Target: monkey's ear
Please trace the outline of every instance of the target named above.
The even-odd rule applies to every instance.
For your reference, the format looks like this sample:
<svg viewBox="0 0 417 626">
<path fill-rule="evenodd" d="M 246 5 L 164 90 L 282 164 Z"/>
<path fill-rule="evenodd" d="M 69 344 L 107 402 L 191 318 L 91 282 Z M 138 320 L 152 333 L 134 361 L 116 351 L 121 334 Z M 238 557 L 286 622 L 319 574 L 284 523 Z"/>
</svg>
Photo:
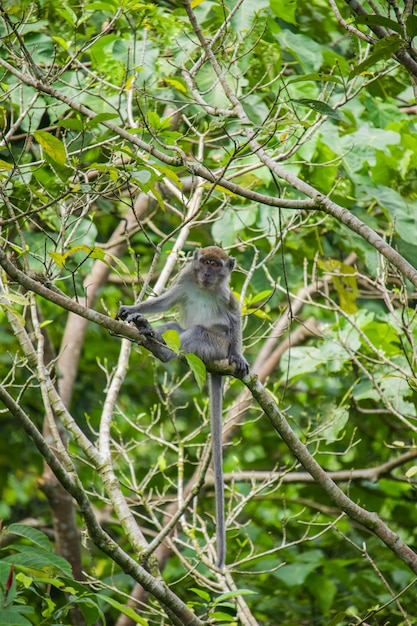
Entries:
<svg viewBox="0 0 417 626">
<path fill-rule="evenodd" d="M 201 249 L 199 248 L 195 248 L 194 252 L 193 257 L 194 260 L 198 260 L 200 256 L 200 253 Z"/>
<path fill-rule="evenodd" d="M 231 257 L 229 257 L 228 262 L 228 264 L 227 264 L 230 271 L 232 271 L 234 269 L 236 261 L 235 262 L 235 258 Z"/>
</svg>

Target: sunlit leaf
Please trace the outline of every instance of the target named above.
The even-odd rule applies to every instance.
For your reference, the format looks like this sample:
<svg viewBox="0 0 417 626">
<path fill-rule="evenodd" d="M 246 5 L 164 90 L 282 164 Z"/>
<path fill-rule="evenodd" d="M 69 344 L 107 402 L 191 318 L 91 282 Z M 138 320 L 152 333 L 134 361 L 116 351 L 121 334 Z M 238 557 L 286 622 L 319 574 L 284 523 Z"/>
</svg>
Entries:
<svg viewBox="0 0 417 626">
<path fill-rule="evenodd" d="M 157 463 L 158 465 L 159 470 L 163 472 L 164 471 L 165 471 L 167 467 L 167 463 L 165 455 L 158 455 Z"/>
<path fill-rule="evenodd" d="M 62 141 L 53 135 L 45 131 L 34 131 L 34 136 L 36 140 L 42 147 L 46 154 L 55 162 L 60 165 L 64 165 L 66 162 L 67 156 L 65 147 Z"/>
<path fill-rule="evenodd" d="M 180 338 L 179 333 L 175 330 L 173 329 L 169 329 L 171 330 L 166 330 L 162 335 L 163 338 L 169 348 L 174 351 L 174 352 L 179 353 L 180 347 Z"/>
<path fill-rule="evenodd" d="M 8 292 L 9 293 L 5 294 L 5 299 L 6 297 L 8 301 L 24 306 L 28 306 L 30 303 L 28 299 L 24 295 L 16 293 L 12 293 Z"/>
<path fill-rule="evenodd" d="M 211 597 L 209 593 L 208 592 L 198 588 L 190 588 L 190 592 L 191 591 L 207 602 L 209 602 L 211 601 Z"/>
<path fill-rule="evenodd" d="M 163 81 L 166 83 L 170 85 L 180 92 L 185 93 L 187 92 L 187 88 L 179 81 L 181 80 L 165 77 L 164 76 Z"/>
<path fill-rule="evenodd" d="M 318 265 L 327 272 L 331 274 L 332 280 L 339 298 L 340 307 L 348 314 L 353 313 L 357 310 L 356 300 L 358 296 L 358 289 L 355 268 L 351 267 L 336 259 L 318 259 Z"/>
<path fill-rule="evenodd" d="M 257 595 L 258 592 L 250 589 L 246 589 L 242 588 L 243 589 L 236 589 L 232 591 L 224 592 L 226 593 L 221 594 L 214 600 L 213 605 L 216 605 L 232 598 L 251 595 Z"/>
<path fill-rule="evenodd" d="M 405 475 L 407 478 L 411 478 L 417 474 L 417 466 L 412 466 L 407 470 Z"/>
<path fill-rule="evenodd" d="M 68 118 L 66 119 L 60 120 L 56 122 L 57 126 L 70 129 L 70 130 L 81 131 L 83 130 L 83 124 L 80 119 L 74 118 Z"/>
<path fill-rule="evenodd" d="M 117 610 L 131 619 L 133 622 L 142 626 L 149 626 L 148 620 L 139 616 L 133 609 L 129 607 L 125 604 L 120 603 L 116 600 L 110 596 L 102 594 L 97 594 L 97 597 Z"/>
</svg>

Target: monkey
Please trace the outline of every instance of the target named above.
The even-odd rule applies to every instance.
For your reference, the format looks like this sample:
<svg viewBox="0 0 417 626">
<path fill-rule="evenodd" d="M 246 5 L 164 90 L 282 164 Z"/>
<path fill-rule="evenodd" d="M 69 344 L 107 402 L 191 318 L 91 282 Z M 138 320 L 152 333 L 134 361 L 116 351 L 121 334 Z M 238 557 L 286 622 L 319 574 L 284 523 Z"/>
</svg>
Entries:
<svg viewBox="0 0 417 626">
<path fill-rule="evenodd" d="M 249 374 L 249 366 L 242 353 L 241 312 L 239 302 L 232 292 L 229 283 L 231 273 L 235 266 L 235 259 L 218 246 L 210 246 L 195 250 L 192 259 L 179 274 L 174 284 L 161 295 L 132 306 L 121 305 L 117 317 L 127 322 L 133 322 L 142 334 L 165 345 L 162 335 L 166 330 L 175 330 L 179 333 L 181 351 L 195 353 L 206 365 L 218 360 L 227 359 L 230 364 L 235 366 L 235 376 L 241 378 Z M 223 386 L 222 375 L 211 373 L 209 377 L 210 420 L 212 443 L 212 457 L 215 482 L 217 567 L 222 570 L 225 564 L 226 547 L 222 445 L 222 404 Z M 153 329 L 146 318 L 141 314 L 163 312 L 176 307 L 179 313 L 179 323 L 171 322 Z M 175 353 L 168 348 L 162 350 L 162 358 L 167 361 L 175 357 Z"/>
</svg>

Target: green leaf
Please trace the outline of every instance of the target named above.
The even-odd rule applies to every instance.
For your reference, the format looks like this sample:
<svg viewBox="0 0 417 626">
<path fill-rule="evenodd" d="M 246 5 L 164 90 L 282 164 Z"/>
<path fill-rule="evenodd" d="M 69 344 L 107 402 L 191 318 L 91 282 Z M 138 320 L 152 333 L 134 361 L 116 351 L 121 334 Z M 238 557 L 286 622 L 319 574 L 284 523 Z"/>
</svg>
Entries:
<svg viewBox="0 0 417 626">
<path fill-rule="evenodd" d="M 192 371 L 197 383 L 200 390 L 203 388 L 206 378 L 206 369 L 205 365 L 201 359 L 196 355 L 192 353 L 186 353 L 185 357 L 189 366 Z"/>
<path fill-rule="evenodd" d="M 51 544 L 49 538 L 42 532 L 37 529 L 27 525 L 16 523 L 14 523 L 7 527 L 7 532 L 13 534 L 26 538 L 34 544 L 43 549 L 48 551 L 52 550 Z"/>
<path fill-rule="evenodd" d="M 71 576 L 71 568 L 69 563 L 64 559 L 53 553 L 30 546 L 15 544 L 10 544 L 9 549 L 17 550 L 17 553 L 12 554 L 4 558 L 2 562 L 13 563 L 24 570 L 29 569 L 33 569 L 42 571 L 52 569 L 56 571 L 60 571 L 67 576 Z"/>
<path fill-rule="evenodd" d="M 24 610 L 24 607 L 13 606 L 8 609 L 0 609 L 0 626 L 32 626 L 32 622 L 27 619 L 19 613 L 20 610 Z"/>
<path fill-rule="evenodd" d="M 242 315 L 253 315 L 258 318 L 266 320 L 270 320 L 271 316 L 267 313 L 261 309 L 257 308 L 247 308 L 245 305 L 242 309 Z"/>
<path fill-rule="evenodd" d="M 190 591 L 194 592 L 197 595 L 202 599 L 206 601 L 207 603 L 211 601 L 211 597 L 209 593 L 201 589 L 195 588 L 190 588 Z"/>
<path fill-rule="evenodd" d="M 91 626 L 98 623 L 105 624 L 106 620 L 103 612 L 99 606 L 96 600 L 96 596 L 87 596 L 81 597 L 70 595 L 70 601 L 74 602 L 80 609 L 87 623 L 87 626 Z"/>
<path fill-rule="evenodd" d="M 417 16 L 415 15 L 409 15 L 409 16 L 406 21 L 406 30 L 407 36 L 411 39 L 413 39 L 417 34 Z"/>
<path fill-rule="evenodd" d="M 306 74 L 292 78 L 287 83 L 293 83 L 309 81 L 322 82 L 331 82 L 341 84 L 343 85 L 343 81 L 339 78 L 331 74 L 327 74 L 321 72 Z"/>
<path fill-rule="evenodd" d="M 180 337 L 178 331 L 174 330 L 175 329 L 170 329 L 161 334 L 168 347 L 176 353 L 178 354 L 180 350 Z"/>
<path fill-rule="evenodd" d="M 162 80 L 166 83 L 170 85 L 177 90 L 183 93 L 187 93 L 187 89 L 184 85 L 178 78 L 174 79 L 172 78 L 164 77 Z"/>
<path fill-rule="evenodd" d="M 265 299 L 269 297 L 273 292 L 272 290 L 266 290 L 262 291 L 257 294 L 255 294 L 249 298 L 249 302 L 252 306 L 255 303 Z"/>
<path fill-rule="evenodd" d="M 54 251 L 50 251 L 52 252 L 48 252 L 48 254 L 52 259 L 59 267 L 64 268 L 65 264 L 65 256 L 61 254 Z"/>
<path fill-rule="evenodd" d="M 110 121 L 119 117 L 117 113 L 110 113 L 104 112 L 98 114 L 93 118 L 89 119 L 87 123 L 87 126 L 91 128 L 97 126 L 101 123 L 105 121 Z"/>
<path fill-rule="evenodd" d="M 34 580 L 34 578 L 30 576 L 26 576 L 23 572 L 18 572 L 16 575 L 16 581 L 20 582 L 23 586 L 24 588 L 28 588 L 33 584 Z"/>
<path fill-rule="evenodd" d="M 150 125 L 151 126 L 158 131 L 161 127 L 162 123 L 161 124 L 161 119 L 157 113 L 153 111 L 149 111 L 148 114 L 148 121 Z"/>
<path fill-rule="evenodd" d="M 348 421 L 349 417 L 349 412 L 346 407 L 327 407 L 326 411 L 329 412 L 329 408 L 331 409 L 331 417 L 328 424 L 321 433 L 327 444 L 332 442 L 336 441 L 340 438 L 344 430 L 345 426 Z"/>
<path fill-rule="evenodd" d="M 108 596 L 101 594 L 97 594 L 97 597 L 122 613 L 131 619 L 136 623 L 142 626 L 149 626 L 148 620 L 141 617 L 132 609 L 123 604 L 120 603 L 116 600 Z"/>
<path fill-rule="evenodd" d="M 5 170 L 9 171 L 13 169 L 13 166 L 9 163 L 1 159 L 0 160 L 0 170 Z"/>
<path fill-rule="evenodd" d="M 67 156 L 65 147 L 62 141 L 53 135 L 45 131 L 34 131 L 33 135 L 48 156 L 59 165 L 64 165 L 66 162 Z"/>
<path fill-rule="evenodd" d="M 116 256 L 107 252 L 104 254 L 109 257 L 114 264 L 118 267 L 121 272 L 125 274 L 129 274 L 129 270 L 128 268 L 123 261 L 122 261 Z"/>
<path fill-rule="evenodd" d="M 5 310 L 6 311 L 7 311 L 18 320 L 23 327 L 27 324 L 24 317 L 20 312 L 16 311 L 13 307 L 6 303 L 0 300 L 0 308 Z"/>
<path fill-rule="evenodd" d="M 294 102 L 297 102 L 323 115 L 339 120 L 340 116 L 338 112 L 334 110 L 328 105 L 324 102 L 312 99 L 306 98 L 302 98 L 300 99 L 294 99 Z"/>
<path fill-rule="evenodd" d="M 66 40 L 60 36 L 56 36 L 52 37 L 52 40 L 60 46 L 66 51 L 70 50 L 69 49 L 69 46 Z"/>
<path fill-rule="evenodd" d="M 226 592 L 222 594 L 214 600 L 213 605 L 215 606 L 222 602 L 231 598 L 245 596 L 259 593 L 250 589 L 237 589 L 232 591 Z"/>
<path fill-rule="evenodd" d="M 296 563 L 287 564 L 276 571 L 275 577 L 282 581 L 287 587 L 299 587 L 304 584 L 306 579 L 310 573 L 317 569 L 317 564 L 313 562 L 313 563 L 300 562 Z"/>
<path fill-rule="evenodd" d="M 158 455 L 157 462 L 159 470 L 163 472 L 165 471 L 167 467 L 167 463 L 165 455 L 161 454 L 162 455 Z"/>
<path fill-rule="evenodd" d="M 96 247 L 90 247 L 86 245 L 78 245 L 80 246 L 75 246 L 63 254 L 58 253 L 54 251 L 47 253 L 54 261 L 59 267 L 64 268 L 67 260 L 70 256 L 76 253 L 81 252 L 85 252 L 87 256 L 96 259 L 100 260 L 107 265 L 110 266 L 110 263 L 106 259 L 106 252 L 102 248 Z"/>
<path fill-rule="evenodd" d="M 295 13 L 297 8 L 297 4 L 296 0 L 270 0 L 270 5 L 271 9 L 275 16 L 289 23 L 293 24 L 297 24 Z"/>
<path fill-rule="evenodd" d="M 82 131 L 84 127 L 82 122 L 79 119 L 75 118 L 67 118 L 69 119 L 60 120 L 56 122 L 57 126 L 77 131 Z"/>
<path fill-rule="evenodd" d="M 217 611 L 213 613 L 212 612 L 211 617 L 217 620 L 221 620 L 223 622 L 232 622 L 236 623 L 235 618 L 234 616 L 220 611 Z"/>
<path fill-rule="evenodd" d="M 9 301 L 24 306 L 28 306 L 30 303 L 28 299 L 24 296 L 22 294 L 12 293 L 8 293 L 3 295 Z"/>
<path fill-rule="evenodd" d="M 356 304 L 356 301 L 359 294 L 356 276 L 356 269 L 341 262 L 335 259 L 328 259 L 326 260 L 320 259 L 317 265 L 332 275 L 332 281 L 338 294 L 340 306 L 342 310 L 349 314 L 356 312 L 358 308 Z"/>
<path fill-rule="evenodd" d="M 392 35 L 376 42 L 373 53 L 349 73 L 349 80 L 365 71 L 379 61 L 391 58 L 399 49 L 402 44 L 401 38 L 397 35 Z"/>
<path fill-rule="evenodd" d="M 402 28 L 397 22 L 390 19 L 386 17 L 379 15 L 371 14 L 373 15 L 361 15 L 357 16 L 354 20 L 356 24 L 375 25 L 381 26 L 392 30 L 396 32 L 401 35 L 402 33 Z"/>
<path fill-rule="evenodd" d="M 109 2 L 99 1 L 94 1 L 85 5 L 85 9 L 89 11 L 110 11 L 113 15 L 118 7 L 116 3 L 108 1 Z"/>
</svg>

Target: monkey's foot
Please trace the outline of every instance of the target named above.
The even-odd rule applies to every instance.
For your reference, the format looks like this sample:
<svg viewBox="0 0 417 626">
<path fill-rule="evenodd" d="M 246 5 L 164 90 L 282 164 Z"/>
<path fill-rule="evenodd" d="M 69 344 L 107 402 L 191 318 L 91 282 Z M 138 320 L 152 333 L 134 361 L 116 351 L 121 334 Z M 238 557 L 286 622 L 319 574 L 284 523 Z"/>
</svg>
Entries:
<svg viewBox="0 0 417 626">
<path fill-rule="evenodd" d="M 247 375 L 248 375 L 249 371 L 249 366 L 247 362 L 242 355 L 229 354 L 229 364 L 235 364 L 235 374 L 238 378 L 242 378 Z"/>
</svg>

